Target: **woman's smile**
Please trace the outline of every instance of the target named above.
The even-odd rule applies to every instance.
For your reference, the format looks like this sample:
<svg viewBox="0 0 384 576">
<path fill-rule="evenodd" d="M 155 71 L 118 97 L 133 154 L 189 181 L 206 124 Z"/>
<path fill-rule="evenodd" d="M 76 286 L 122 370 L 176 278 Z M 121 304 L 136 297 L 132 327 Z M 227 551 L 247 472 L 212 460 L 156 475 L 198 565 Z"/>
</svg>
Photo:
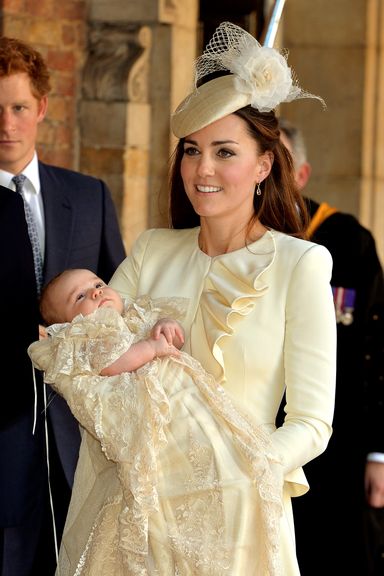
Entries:
<svg viewBox="0 0 384 576">
<path fill-rule="evenodd" d="M 224 187 L 213 186 L 209 186 L 197 185 L 196 188 L 198 192 L 205 193 L 210 193 L 219 192 L 224 189 L 222 188 Z"/>
</svg>

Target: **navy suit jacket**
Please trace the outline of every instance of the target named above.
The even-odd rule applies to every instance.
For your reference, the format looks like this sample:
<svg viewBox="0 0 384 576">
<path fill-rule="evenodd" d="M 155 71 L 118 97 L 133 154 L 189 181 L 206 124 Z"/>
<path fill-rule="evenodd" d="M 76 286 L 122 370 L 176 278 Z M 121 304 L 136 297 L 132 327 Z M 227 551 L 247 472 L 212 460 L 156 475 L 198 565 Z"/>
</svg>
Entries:
<svg viewBox="0 0 384 576">
<path fill-rule="evenodd" d="M 88 268 L 98 274 L 104 281 L 108 282 L 116 268 L 125 257 L 125 252 L 120 232 L 115 208 L 109 190 L 101 180 L 62 168 L 50 166 L 40 162 L 39 171 L 44 210 L 46 238 L 45 242 L 44 283 L 48 282 L 53 276 L 67 268 Z"/>
<path fill-rule="evenodd" d="M 42 479 L 41 471 L 43 464 L 43 438 L 40 433 L 32 436 L 34 412 L 34 391 L 32 377 L 32 366 L 26 351 L 30 342 L 38 338 L 38 312 L 36 286 L 32 251 L 26 223 L 22 198 L 18 194 L 0 185 L 0 286 L 2 306 L 1 321 L 3 336 L 1 348 L 1 391 L 2 398 L 0 406 L 0 520 L 2 526 L 15 524 L 33 507 Z M 23 509 L 15 503 L 15 499 L 22 502 Z M 29 485 L 24 481 L 28 477 Z"/>
<path fill-rule="evenodd" d="M 44 164 L 39 162 L 40 183 L 44 209 L 45 229 L 44 283 L 66 268 L 86 268 L 92 270 L 107 282 L 125 256 L 125 251 L 119 228 L 116 212 L 109 190 L 101 180 L 69 170 Z M 37 328 L 38 318 L 36 291 L 32 297 L 30 292 L 36 290 L 34 281 L 19 278 L 30 298 L 32 311 L 24 321 L 25 335 L 22 352 L 18 343 L 18 353 L 22 354 L 23 362 L 9 368 L 11 355 L 17 345 L 10 345 L 9 354 L 5 355 L 2 364 L 10 374 L 2 383 L 16 388 L 18 399 L 22 403 L 23 411 L 14 404 L 11 408 L 8 401 L 2 410 L 0 440 L 0 457 L 4 458 L 0 468 L 0 526 L 8 526 L 20 523 L 30 509 L 46 471 L 44 447 L 44 419 L 41 378 L 37 382 L 38 401 L 36 434 L 32 437 L 33 415 L 33 391 L 32 368 L 26 349 L 29 343 L 38 338 Z M 79 428 L 65 401 L 48 387 L 49 400 L 48 417 L 52 429 L 57 450 L 68 484 L 72 485 L 80 442 Z M 8 260 L 1 259 L 1 270 L 5 278 L 12 273 L 13 236 L 19 237 L 19 229 L 25 230 L 25 219 L 5 213 L 0 204 L 1 232 L 3 239 L 1 245 L 3 252 L 11 250 Z M 29 268 L 32 264 L 30 243 L 25 248 L 26 239 L 20 238 L 17 243 L 20 253 L 28 252 Z"/>
</svg>

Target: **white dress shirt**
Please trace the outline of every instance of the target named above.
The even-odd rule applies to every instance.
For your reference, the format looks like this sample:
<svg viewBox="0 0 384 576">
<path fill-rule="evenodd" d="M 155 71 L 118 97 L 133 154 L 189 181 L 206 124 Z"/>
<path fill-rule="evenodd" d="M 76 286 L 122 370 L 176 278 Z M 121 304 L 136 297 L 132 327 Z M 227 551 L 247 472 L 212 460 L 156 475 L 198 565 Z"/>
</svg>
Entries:
<svg viewBox="0 0 384 576">
<path fill-rule="evenodd" d="M 23 194 L 31 209 L 35 218 L 39 239 L 42 258 L 44 263 L 45 245 L 44 207 L 40 187 L 40 183 L 38 165 L 38 160 L 36 152 L 35 152 L 32 160 L 21 172 L 26 178 L 23 189 Z M 0 169 L 0 185 L 15 190 L 15 186 L 11 179 L 16 175 Z"/>
</svg>

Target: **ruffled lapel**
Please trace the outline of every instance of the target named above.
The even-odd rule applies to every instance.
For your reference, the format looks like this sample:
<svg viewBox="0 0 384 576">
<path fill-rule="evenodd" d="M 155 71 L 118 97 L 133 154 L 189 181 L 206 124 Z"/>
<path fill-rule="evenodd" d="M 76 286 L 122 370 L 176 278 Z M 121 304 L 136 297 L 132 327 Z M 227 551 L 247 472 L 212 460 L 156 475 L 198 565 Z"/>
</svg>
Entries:
<svg viewBox="0 0 384 576">
<path fill-rule="evenodd" d="M 276 252 L 275 231 L 267 231 L 261 239 L 243 249 L 214 258 L 205 284 L 200 303 L 201 317 L 207 343 L 214 357 L 221 367 L 222 374 L 224 370 L 222 352 L 219 345 L 224 337 L 229 337 L 233 334 L 236 324 L 253 311 L 258 301 L 269 289 L 267 279 L 264 274 L 273 264 Z"/>
</svg>

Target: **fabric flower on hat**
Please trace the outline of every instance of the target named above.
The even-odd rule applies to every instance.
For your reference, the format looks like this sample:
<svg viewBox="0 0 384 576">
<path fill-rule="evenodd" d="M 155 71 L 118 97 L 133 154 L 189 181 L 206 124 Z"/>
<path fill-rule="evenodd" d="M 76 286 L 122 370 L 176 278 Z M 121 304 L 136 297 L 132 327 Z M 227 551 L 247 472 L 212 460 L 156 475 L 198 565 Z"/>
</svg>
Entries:
<svg viewBox="0 0 384 576">
<path fill-rule="evenodd" d="M 254 44 L 252 46 L 248 46 L 235 61 L 233 61 L 230 69 L 232 73 L 236 74 L 236 88 L 241 92 L 251 95 L 251 105 L 256 108 L 261 112 L 267 112 L 273 109 L 284 100 L 286 102 L 297 97 L 301 89 L 294 85 L 291 70 L 287 64 L 286 58 L 276 50 L 268 47 L 262 47 L 256 48 Z"/>
<path fill-rule="evenodd" d="M 207 74 L 226 70 L 235 75 L 235 87 L 238 92 L 248 95 L 251 106 L 262 112 L 268 112 L 274 109 L 283 102 L 289 102 L 298 98 L 317 98 L 325 106 L 322 98 L 307 92 L 300 88 L 296 76 L 287 63 L 287 52 L 279 51 L 271 47 L 262 46 L 255 37 L 236 25 L 229 22 L 223 22 L 218 26 L 203 53 L 196 61 L 196 83 Z"/>
</svg>

